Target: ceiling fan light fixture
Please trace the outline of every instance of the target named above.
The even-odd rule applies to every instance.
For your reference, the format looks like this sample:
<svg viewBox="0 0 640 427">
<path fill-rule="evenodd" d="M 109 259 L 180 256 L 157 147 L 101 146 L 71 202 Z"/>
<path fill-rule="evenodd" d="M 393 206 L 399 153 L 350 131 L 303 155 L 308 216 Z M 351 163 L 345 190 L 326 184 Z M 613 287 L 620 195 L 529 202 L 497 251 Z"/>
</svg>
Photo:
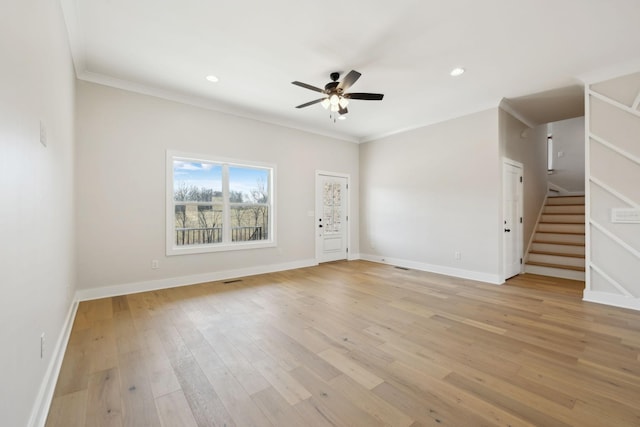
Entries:
<svg viewBox="0 0 640 427">
<path fill-rule="evenodd" d="M 329 117 L 334 123 L 338 120 L 346 120 L 345 115 L 349 112 L 347 108 L 351 100 L 358 100 L 381 101 L 385 95 L 378 93 L 356 93 L 348 92 L 349 88 L 360 78 L 361 74 L 355 70 L 351 70 L 342 81 L 338 81 L 340 74 L 336 72 L 329 75 L 332 81 L 326 84 L 323 89 L 309 84 L 298 81 L 291 82 L 292 84 L 312 91 L 321 93 L 323 97 L 304 103 L 295 107 L 299 109 L 311 106 L 319 103 L 325 110 L 329 110 Z"/>
</svg>

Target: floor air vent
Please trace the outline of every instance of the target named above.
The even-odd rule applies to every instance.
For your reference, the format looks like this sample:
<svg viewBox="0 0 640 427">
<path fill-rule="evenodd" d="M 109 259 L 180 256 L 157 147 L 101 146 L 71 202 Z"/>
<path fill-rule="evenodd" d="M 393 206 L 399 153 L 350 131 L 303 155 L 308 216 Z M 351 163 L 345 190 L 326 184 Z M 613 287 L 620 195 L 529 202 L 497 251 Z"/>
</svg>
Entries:
<svg viewBox="0 0 640 427">
<path fill-rule="evenodd" d="M 235 279 L 233 280 L 223 281 L 223 284 L 230 284 L 239 282 L 243 282 L 242 281 L 241 279 Z"/>
<path fill-rule="evenodd" d="M 397 269 L 408 271 L 409 269 L 409 268 L 397 266 L 394 267 Z"/>
</svg>

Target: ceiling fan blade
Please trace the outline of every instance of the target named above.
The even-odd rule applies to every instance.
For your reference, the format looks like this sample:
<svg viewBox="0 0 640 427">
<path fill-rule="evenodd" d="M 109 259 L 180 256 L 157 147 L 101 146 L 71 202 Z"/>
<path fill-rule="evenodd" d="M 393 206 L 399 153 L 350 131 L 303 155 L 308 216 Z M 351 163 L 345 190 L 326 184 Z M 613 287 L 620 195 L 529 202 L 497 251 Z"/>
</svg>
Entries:
<svg viewBox="0 0 640 427">
<path fill-rule="evenodd" d="M 302 108 L 318 103 L 322 101 L 327 98 L 321 98 L 296 106 L 296 108 Z"/>
<path fill-rule="evenodd" d="M 338 89 L 342 89 L 342 91 L 345 91 L 350 87 L 360 78 L 361 75 L 362 74 L 354 70 L 351 70 L 344 78 L 340 84 L 339 82 Z"/>
<path fill-rule="evenodd" d="M 297 81 L 293 81 L 292 84 L 311 90 L 318 92 L 325 93 L 325 91 L 324 90 L 308 84 L 301 82 Z"/>
<path fill-rule="evenodd" d="M 343 96 L 348 99 L 367 100 L 382 100 L 384 96 L 384 94 L 369 93 L 347 93 L 349 94 L 344 94 Z"/>
</svg>

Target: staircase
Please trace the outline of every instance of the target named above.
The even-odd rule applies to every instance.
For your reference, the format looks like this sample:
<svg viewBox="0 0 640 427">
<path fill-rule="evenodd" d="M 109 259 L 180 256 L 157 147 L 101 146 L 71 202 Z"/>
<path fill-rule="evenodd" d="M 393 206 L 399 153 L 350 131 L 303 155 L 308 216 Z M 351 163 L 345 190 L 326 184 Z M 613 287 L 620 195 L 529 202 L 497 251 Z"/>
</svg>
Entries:
<svg viewBox="0 0 640 427">
<path fill-rule="evenodd" d="M 525 272 L 535 274 L 578 280 L 585 280 L 585 201 L 584 196 L 557 196 L 555 197 L 548 197 L 539 222 L 530 248 L 526 258 Z"/>
</svg>

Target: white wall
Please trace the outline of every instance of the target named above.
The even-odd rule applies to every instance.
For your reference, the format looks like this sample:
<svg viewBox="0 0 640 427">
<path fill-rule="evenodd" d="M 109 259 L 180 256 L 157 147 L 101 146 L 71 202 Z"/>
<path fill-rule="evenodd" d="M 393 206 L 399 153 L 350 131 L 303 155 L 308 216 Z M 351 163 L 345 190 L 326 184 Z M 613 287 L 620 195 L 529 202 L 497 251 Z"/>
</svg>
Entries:
<svg viewBox="0 0 640 427">
<path fill-rule="evenodd" d="M 363 258 L 416 268 L 499 283 L 500 270 L 499 261 L 501 167 L 499 160 L 498 108 L 481 112 L 360 145 L 361 223 L 361 253 Z M 456 251 L 461 253 L 460 261 L 453 258 Z"/>
<path fill-rule="evenodd" d="M 549 124 L 549 132 L 553 138 L 553 173 L 548 176 L 548 182 L 552 185 L 549 187 L 561 190 L 561 194 L 583 194 L 585 186 L 585 135 L 584 131 L 585 125 L 585 120 L 583 116 L 571 119 L 555 122 Z"/>
<path fill-rule="evenodd" d="M 82 296 L 91 297 L 110 292 L 126 292 L 147 287 L 183 284 L 215 277 L 307 265 L 315 261 L 315 220 L 306 213 L 315 209 L 315 170 L 321 170 L 351 174 L 351 253 L 358 253 L 358 145 L 351 143 L 143 95 L 79 81 L 77 92 L 77 137 L 78 281 Z M 166 257 L 165 252 L 165 157 L 167 149 L 276 164 L 277 248 L 271 248 Z M 159 259 L 160 269 L 151 270 L 151 259 Z M 95 288 L 114 287 L 109 290 Z"/>
<path fill-rule="evenodd" d="M 73 142 L 74 78 L 64 24 L 58 1 L 21 0 L 2 2 L 0 6 L 0 186 L 0 288 L 3 294 L 0 303 L 0 424 L 7 426 L 28 426 L 32 410 L 38 411 L 39 390 L 45 389 L 54 360 L 52 354 L 63 332 L 65 320 L 72 306 L 72 296 L 75 289 L 73 181 Z M 39 121 L 46 125 L 47 148 L 40 144 Z M 45 333 L 46 345 L 44 358 L 40 359 L 40 334 Z"/>
<path fill-rule="evenodd" d="M 525 254 L 536 224 L 547 190 L 547 125 L 542 125 L 530 128 L 507 112 L 500 108 L 499 119 L 501 155 L 510 159 L 522 163 L 524 168 L 523 193 L 523 254 Z"/>
<path fill-rule="evenodd" d="M 640 72 L 633 74 L 587 85 L 587 148 L 587 175 L 588 179 L 587 194 L 587 281 L 584 296 L 586 300 L 640 309 L 640 224 L 621 224 L 611 222 L 611 211 L 615 208 L 631 208 L 640 209 L 640 158 L 640 104 Z"/>
</svg>

